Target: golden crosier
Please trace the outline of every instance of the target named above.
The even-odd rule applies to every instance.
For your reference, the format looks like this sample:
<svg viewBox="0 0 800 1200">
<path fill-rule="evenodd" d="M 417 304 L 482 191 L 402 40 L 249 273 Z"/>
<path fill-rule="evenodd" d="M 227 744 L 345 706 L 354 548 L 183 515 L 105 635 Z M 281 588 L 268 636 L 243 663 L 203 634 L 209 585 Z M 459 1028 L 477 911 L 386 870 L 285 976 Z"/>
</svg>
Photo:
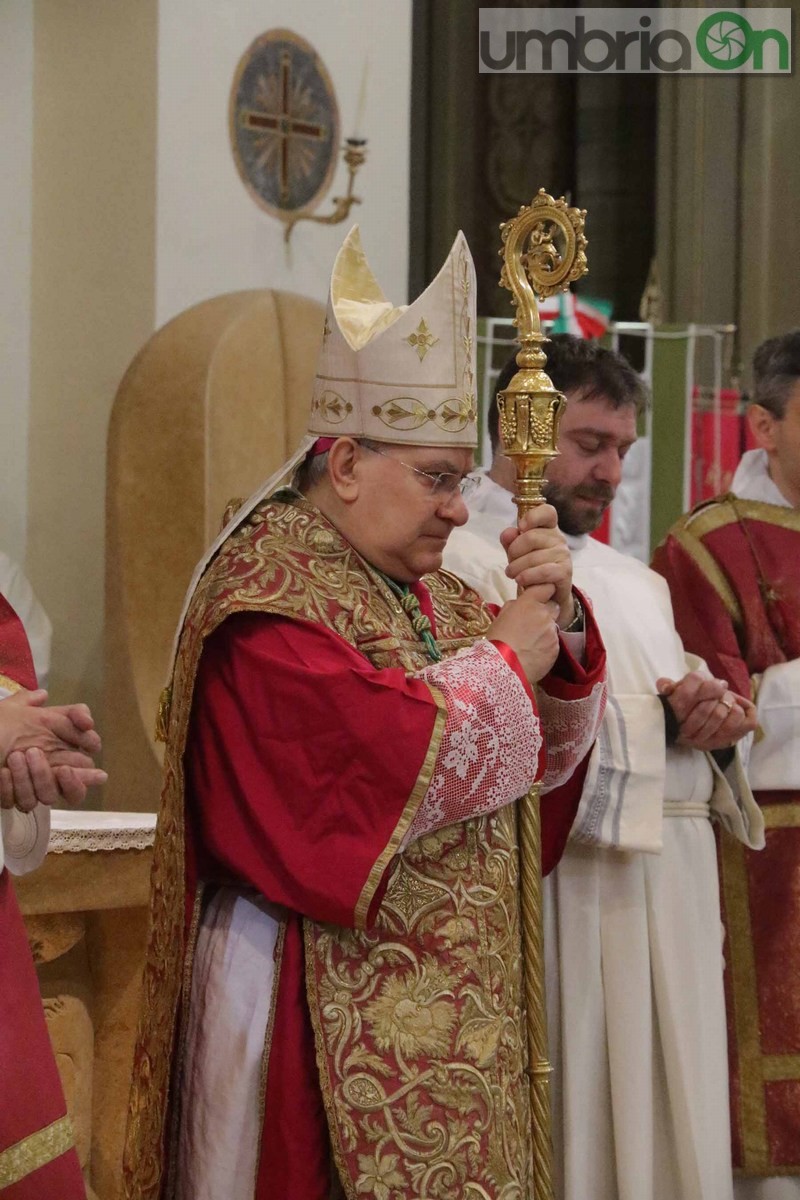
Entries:
<svg viewBox="0 0 800 1200">
<path fill-rule="evenodd" d="M 517 479 L 514 501 L 520 516 L 543 500 L 543 479 L 548 464 L 557 454 L 558 425 L 567 399 L 555 389 L 545 370 L 546 362 L 537 301 L 563 290 L 587 271 L 584 211 L 569 207 L 563 198 L 556 200 L 541 189 L 530 205 L 522 207 L 516 217 L 501 225 L 503 265 L 500 282 L 512 292 L 521 347 L 517 355 L 518 370 L 506 390 L 497 396 L 503 452 L 514 462 Z M 535 1200 L 553 1200 L 553 1162 L 545 997 L 539 790 L 535 785 L 517 806 L 520 858 L 520 882 L 523 956 L 533 1154 L 534 1190 Z"/>
<path fill-rule="evenodd" d="M 521 334 L 527 333 L 526 324 L 530 322 L 531 329 L 538 333 L 540 328 L 536 298 L 545 299 L 565 289 L 588 272 L 586 254 L 587 240 L 584 233 L 586 210 L 569 207 L 563 197 L 556 200 L 541 188 L 530 205 L 521 207 L 516 217 L 500 225 L 503 246 L 499 253 L 504 259 L 500 283 L 512 291 Z"/>
</svg>

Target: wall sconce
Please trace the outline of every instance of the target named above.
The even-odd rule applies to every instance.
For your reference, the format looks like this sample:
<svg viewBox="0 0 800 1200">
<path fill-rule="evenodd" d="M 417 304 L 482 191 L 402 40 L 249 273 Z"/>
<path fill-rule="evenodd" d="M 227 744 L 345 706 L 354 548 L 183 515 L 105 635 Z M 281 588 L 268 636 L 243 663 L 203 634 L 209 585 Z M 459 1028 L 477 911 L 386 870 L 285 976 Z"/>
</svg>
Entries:
<svg viewBox="0 0 800 1200">
<path fill-rule="evenodd" d="M 334 197 L 332 211 L 318 216 L 314 210 L 330 186 L 337 166 L 337 149 L 340 145 L 340 118 L 334 89 L 328 70 L 311 44 L 287 29 L 274 29 L 257 38 L 242 56 L 235 72 L 229 104 L 229 129 L 234 160 L 242 182 L 258 206 L 284 223 L 284 241 L 288 245 L 294 226 L 304 220 L 332 226 L 343 221 L 361 198 L 354 193 L 356 175 L 366 159 L 366 138 L 361 135 L 366 109 L 368 62 L 365 58 L 352 135 L 340 146 L 348 174 L 346 194 Z"/>
<path fill-rule="evenodd" d="M 352 137 L 346 140 L 343 149 L 343 158 L 348 170 L 348 180 L 347 191 L 344 196 L 333 197 L 333 209 L 330 213 L 319 215 L 315 213 L 303 213 L 285 218 L 284 240 L 288 244 L 293 229 L 300 221 L 310 221 L 331 225 L 338 224 L 347 218 L 353 205 L 362 203 L 361 198 L 353 194 L 354 185 L 357 172 L 366 160 L 366 151 L 367 139 Z"/>
</svg>

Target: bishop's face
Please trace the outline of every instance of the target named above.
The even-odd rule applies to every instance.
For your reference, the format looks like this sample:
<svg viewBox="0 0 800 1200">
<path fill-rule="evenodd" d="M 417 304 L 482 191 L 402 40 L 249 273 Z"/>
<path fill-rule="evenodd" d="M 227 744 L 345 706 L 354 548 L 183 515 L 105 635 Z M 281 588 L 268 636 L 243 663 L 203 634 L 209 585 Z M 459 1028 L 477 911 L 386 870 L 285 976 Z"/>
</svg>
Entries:
<svg viewBox="0 0 800 1200">
<path fill-rule="evenodd" d="M 399 446 L 384 444 L 378 452 L 359 446 L 359 492 L 357 502 L 352 509 L 347 537 L 365 559 L 400 583 L 410 583 L 441 567 L 445 544 L 453 528 L 467 522 L 468 511 L 457 485 L 472 469 L 473 455 L 470 449 Z M 447 475 L 436 485 L 434 476 Z"/>
<path fill-rule="evenodd" d="M 598 527 L 619 486 L 625 455 L 637 438 L 635 409 L 633 405 L 615 407 L 601 396 L 585 400 L 574 394 L 567 397 L 568 403 L 560 423 L 558 447 L 560 453 L 548 466 L 545 489 L 546 499 L 557 509 L 560 529 L 571 536 L 590 532 Z"/>
</svg>

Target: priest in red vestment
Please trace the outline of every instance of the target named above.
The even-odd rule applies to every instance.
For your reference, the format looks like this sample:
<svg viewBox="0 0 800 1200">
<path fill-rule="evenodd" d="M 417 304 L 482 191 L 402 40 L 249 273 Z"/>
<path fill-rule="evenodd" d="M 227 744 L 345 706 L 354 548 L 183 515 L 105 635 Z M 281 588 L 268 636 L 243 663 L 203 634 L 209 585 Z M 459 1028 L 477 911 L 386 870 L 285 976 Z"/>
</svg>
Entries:
<svg viewBox="0 0 800 1200">
<path fill-rule="evenodd" d="M 94 770 L 88 754 L 97 752 L 99 744 L 88 709 L 81 705 L 45 708 L 46 693 L 36 691 L 36 673 L 24 629 L 11 606 L 0 596 L 0 885 L 0 1195 L 5 1200 L 83 1200 L 86 1194 L 63 1094 L 46 1027 L 37 979 L 24 927 L 9 875 L 26 873 L 42 862 L 49 834 L 49 803 L 78 803 L 85 794 L 87 784 L 102 782 L 105 774 Z"/>
<path fill-rule="evenodd" d="M 538 779 L 559 805 L 578 802 L 563 786 L 592 744 L 605 704 L 605 656 L 591 613 L 574 600 L 569 553 L 548 505 L 528 515 L 523 532 L 507 531 L 509 571 L 525 591 L 498 613 L 440 565 L 447 536 L 467 515 L 460 490 L 476 445 L 474 269 L 462 234 L 435 281 L 409 309 L 396 309 L 383 297 L 353 230 L 336 259 L 307 436 L 291 463 L 295 486 L 274 492 L 274 477 L 240 510 L 196 572 L 181 624 L 172 679 L 161 713 L 167 744 L 164 789 L 154 856 L 151 930 L 125 1164 L 128 1197 L 192 1200 L 326 1200 L 330 1196 L 529 1196 L 531 1135 L 521 969 L 518 852 L 514 802 Z"/>
<path fill-rule="evenodd" d="M 657 551 L 653 564 L 669 581 L 678 629 L 687 647 L 699 655 L 737 691 L 752 693 L 760 722 L 750 756 L 749 777 L 765 818 L 766 848 L 756 855 L 723 834 L 719 846 L 721 888 L 726 929 L 725 949 L 734 1162 L 744 1177 L 736 1180 L 736 1200 L 798 1200 L 800 1193 L 800 895 L 797 883 L 800 866 L 800 330 L 764 342 L 754 356 L 754 400 L 747 417 L 759 448 L 743 455 L 729 493 L 700 506 L 677 523 Z"/>
</svg>

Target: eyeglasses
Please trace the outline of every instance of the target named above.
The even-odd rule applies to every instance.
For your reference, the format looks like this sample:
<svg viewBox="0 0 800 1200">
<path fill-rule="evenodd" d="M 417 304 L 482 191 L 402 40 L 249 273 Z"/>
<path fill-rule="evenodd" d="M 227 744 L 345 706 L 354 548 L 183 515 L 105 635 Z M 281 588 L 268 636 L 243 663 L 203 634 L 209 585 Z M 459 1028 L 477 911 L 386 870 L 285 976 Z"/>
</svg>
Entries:
<svg viewBox="0 0 800 1200">
<path fill-rule="evenodd" d="M 457 473 L 449 472 L 432 473 L 415 467 L 379 449 L 360 443 L 361 448 L 391 460 L 420 476 L 426 481 L 426 485 L 431 494 L 442 497 L 453 497 L 457 492 L 463 494 L 469 487 L 471 482 L 468 476 L 463 476 Z"/>
</svg>

